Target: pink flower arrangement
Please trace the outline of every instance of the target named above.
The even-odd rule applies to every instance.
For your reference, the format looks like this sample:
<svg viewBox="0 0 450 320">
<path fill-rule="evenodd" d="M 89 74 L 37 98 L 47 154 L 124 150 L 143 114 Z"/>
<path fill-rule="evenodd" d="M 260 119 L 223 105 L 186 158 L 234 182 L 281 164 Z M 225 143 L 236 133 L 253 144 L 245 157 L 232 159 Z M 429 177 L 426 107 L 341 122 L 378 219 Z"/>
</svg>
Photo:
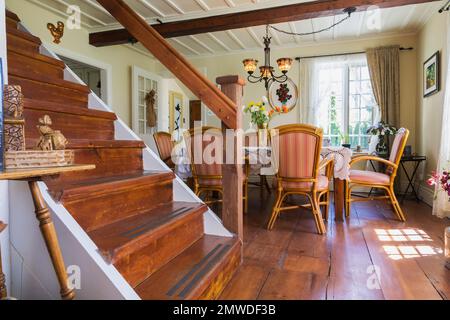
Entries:
<svg viewBox="0 0 450 320">
<path fill-rule="evenodd" d="M 435 172 L 433 172 L 431 176 L 427 181 L 428 185 L 433 186 L 440 186 L 440 189 L 446 192 L 449 197 L 450 197 L 450 173 L 448 170 L 444 170 L 441 175 Z"/>
</svg>

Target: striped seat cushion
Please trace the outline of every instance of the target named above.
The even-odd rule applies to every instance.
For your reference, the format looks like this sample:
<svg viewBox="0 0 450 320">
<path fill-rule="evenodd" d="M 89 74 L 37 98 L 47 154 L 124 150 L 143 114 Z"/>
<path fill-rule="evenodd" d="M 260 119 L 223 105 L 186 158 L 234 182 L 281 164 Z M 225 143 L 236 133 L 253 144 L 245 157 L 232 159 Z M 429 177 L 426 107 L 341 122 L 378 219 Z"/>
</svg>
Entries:
<svg viewBox="0 0 450 320">
<path fill-rule="evenodd" d="M 218 186 L 222 185 L 222 179 L 199 179 L 198 182 L 201 186 Z"/>
<path fill-rule="evenodd" d="M 313 183 L 311 182 L 297 182 L 283 181 L 281 186 L 285 189 L 300 189 L 311 190 Z M 318 178 L 318 190 L 324 190 L 328 188 L 329 186 L 329 182 L 327 177 L 321 174 Z"/>
<path fill-rule="evenodd" d="M 381 184 L 388 185 L 390 182 L 390 176 L 386 174 L 376 172 L 361 170 L 350 170 L 350 181 L 353 182 L 359 182 L 371 184 Z"/>
</svg>

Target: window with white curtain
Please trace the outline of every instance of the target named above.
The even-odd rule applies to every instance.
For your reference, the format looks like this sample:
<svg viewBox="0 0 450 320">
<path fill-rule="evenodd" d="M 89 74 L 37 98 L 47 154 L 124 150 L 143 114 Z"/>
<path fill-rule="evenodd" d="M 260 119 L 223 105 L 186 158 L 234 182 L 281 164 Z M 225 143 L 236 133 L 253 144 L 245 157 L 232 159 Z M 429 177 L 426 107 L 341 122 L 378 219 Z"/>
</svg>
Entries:
<svg viewBox="0 0 450 320">
<path fill-rule="evenodd" d="M 301 121 L 319 126 L 324 129 L 324 138 L 329 140 L 332 146 L 338 146 L 344 143 L 350 143 L 353 148 L 360 146 L 364 149 L 369 149 L 370 136 L 366 132 L 369 127 L 378 121 L 378 108 L 372 90 L 369 72 L 365 55 L 346 55 L 307 59 L 300 64 L 301 80 L 300 86 L 303 96 L 302 105 L 304 114 Z"/>
</svg>

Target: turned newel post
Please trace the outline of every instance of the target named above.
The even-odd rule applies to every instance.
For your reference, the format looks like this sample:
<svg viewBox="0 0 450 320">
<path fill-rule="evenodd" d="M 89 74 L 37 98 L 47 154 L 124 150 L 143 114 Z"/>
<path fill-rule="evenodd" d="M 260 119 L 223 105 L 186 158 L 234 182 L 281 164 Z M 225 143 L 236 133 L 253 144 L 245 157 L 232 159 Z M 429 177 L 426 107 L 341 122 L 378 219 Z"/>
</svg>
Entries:
<svg viewBox="0 0 450 320">
<path fill-rule="evenodd" d="M 226 154 L 227 146 L 226 140 L 224 140 L 224 164 L 222 169 L 223 179 L 223 195 L 222 218 L 223 223 L 226 228 L 237 235 L 242 242 L 243 240 L 243 183 L 244 179 L 243 172 L 243 166 L 239 158 L 236 156 L 240 154 L 242 146 L 234 138 L 232 149 L 228 146 L 228 151 L 233 150 L 233 154 L 234 161 L 230 162 L 225 160 L 231 156 Z M 221 85 L 221 91 L 235 103 L 237 109 L 235 126 L 232 128 L 227 127 L 223 121 L 222 126 L 224 139 L 226 139 L 226 129 L 242 129 L 242 118 L 241 109 L 243 93 L 243 89 L 245 82 L 240 76 L 224 76 L 216 79 L 217 84 Z"/>
</svg>

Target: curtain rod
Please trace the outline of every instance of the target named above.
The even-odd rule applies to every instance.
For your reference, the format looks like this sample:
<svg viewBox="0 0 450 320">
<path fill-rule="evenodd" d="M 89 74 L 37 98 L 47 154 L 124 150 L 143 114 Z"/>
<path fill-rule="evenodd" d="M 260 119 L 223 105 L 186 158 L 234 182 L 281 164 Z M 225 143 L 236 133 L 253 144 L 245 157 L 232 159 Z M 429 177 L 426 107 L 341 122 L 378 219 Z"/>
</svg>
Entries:
<svg viewBox="0 0 450 320">
<path fill-rule="evenodd" d="M 450 0 L 448 0 L 444 6 L 440 8 L 439 13 L 443 13 L 445 11 L 450 11 Z"/>
<path fill-rule="evenodd" d="M 299 61 L 302 59 L 315 58 L 330 57 L 347 55 L 351 55 L 362 54 L 367 53 L 364 51 L 360 51 L 362 52 L 352 52 L 336 54 L 323 55 L 309 56 L 300 57 L 296 57 L 295 60 Z M 412 47 L 405 48 L 401 47 L 400 50 L 403 51 L 410 51 L 415 49 Z"/>
</svg>

